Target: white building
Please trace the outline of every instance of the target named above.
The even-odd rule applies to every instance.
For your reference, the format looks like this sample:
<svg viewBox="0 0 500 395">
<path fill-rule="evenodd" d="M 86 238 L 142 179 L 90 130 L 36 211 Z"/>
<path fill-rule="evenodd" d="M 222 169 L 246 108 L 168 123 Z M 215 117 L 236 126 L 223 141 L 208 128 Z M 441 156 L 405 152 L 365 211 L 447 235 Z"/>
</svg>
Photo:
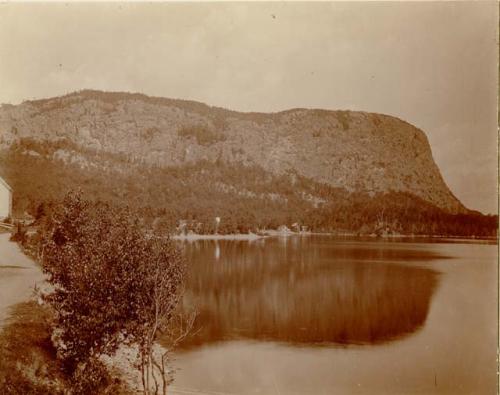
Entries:
<svg viewBox="0 0 500 395">
<path fill-rule="evenodd" d="M 10 186 L 0 177 L 0 221 L 8 217 L 11 217 L 12 211 L 12 190 Z"/>
</svg>

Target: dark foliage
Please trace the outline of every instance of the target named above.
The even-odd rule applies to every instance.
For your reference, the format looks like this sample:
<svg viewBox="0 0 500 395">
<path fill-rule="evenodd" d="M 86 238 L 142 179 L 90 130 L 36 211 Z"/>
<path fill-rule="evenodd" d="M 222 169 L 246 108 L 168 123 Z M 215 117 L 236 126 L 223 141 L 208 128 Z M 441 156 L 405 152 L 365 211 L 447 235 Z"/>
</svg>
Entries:
<svg viewBox="0 0 500 395">
<path fill-rule="evenodd" d="M 62 193 L 70 187 L 79 187 L 89 198 L 117 204 L 127 203 L 140 217 L 144 226 L 164 232 L 178 231 L 179 221 L 184 219 L 185 229 L 200 233 L 213 233 L 215 229 L 214 217 L 221 217 L 218 233 L 243 233 L 266 228 L 275 229 L 281 225 L 299 224 L 313 231 L 324 232 L 371 234 L 397 233 L 401 234 L 494 237 L 497 233 L 497 216 L 485 215 L 475 212 L 454 215 L 444 211 L 409 193 L 393 192 L 371 196 L 361 193 L 350 193 L 346 190 L 315 182 L 293 173 L 274 175 L 257 166 L 204 161 L 179 167 L 163 168 L 140 166 L 123 156 L 86 151 L 85 156 L 107 166 L 108 170 L 71 164 L 63 165 L 44 156 L 60 147 L 71 151 L 73 146 L 62 141 L 55 143 L 38 143 L 32 140 L 22 142 L 0 156 L 0 167 L 4 169 L 4 176 L 14 189 L 14 212 L 18 215 L 26 211 L 38 219 L 51 209 L 51 202 L 61 198 Z M 41 156 L 25 155 L 26 144 Z"/>
</svg>

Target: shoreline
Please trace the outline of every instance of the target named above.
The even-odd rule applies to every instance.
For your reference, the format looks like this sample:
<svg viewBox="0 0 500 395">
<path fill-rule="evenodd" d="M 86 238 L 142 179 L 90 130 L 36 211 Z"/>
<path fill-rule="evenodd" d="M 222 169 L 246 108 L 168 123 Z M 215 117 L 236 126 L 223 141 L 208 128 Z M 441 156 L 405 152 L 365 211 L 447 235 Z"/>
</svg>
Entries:
<svg viewBox="0 0 500 395">
<path fill-rule="evenodd" d="M 190 241 L 205 240 L 235 240 L 250 241 L 273 237 L 309 236 L 329 236 L 343 238 L 349 237 L 356 238 L 381 239 L 413 239 L 445 239 L 471 241 L 497 241 L 497 237 L 475 237 L 457 236 L 435 235 L 413 235 L 397 234 L 377 235 L 369 234 L 363 235 L 346 233 L 340 234 L 329 232 L 283 232 L 271 230 L 268 230 L 260 234 L 251 233 L 247 234 L 198 234 L 176 235 L 170 235 L 171 239 L 176 240 Z"/>
<path fill-rule="evenodd" d="M 269 235 L 259 235 L 251 233 L 249 234 L 229 234 L 225 235 L 213 234 L 198 234 L 176 235 L 172 235 L 170 239 L 177 240 L 193 241 L 200 240 L 251 240 L 249 241 L 265 238 Z"/>
</svg>

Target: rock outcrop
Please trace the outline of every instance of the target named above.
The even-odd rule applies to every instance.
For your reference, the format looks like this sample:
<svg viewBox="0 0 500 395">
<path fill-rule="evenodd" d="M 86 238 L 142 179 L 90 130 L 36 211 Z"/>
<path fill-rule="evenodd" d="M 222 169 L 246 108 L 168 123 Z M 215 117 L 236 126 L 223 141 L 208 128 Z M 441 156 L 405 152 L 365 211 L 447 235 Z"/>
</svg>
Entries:
<svg viewBox="0 0 500 395">
<path fill-rule="evenodd" d="M 274 174 L 292 173 L 351 192 L 363 192 L 371 195 L 392 191 L 410 193 L 450 213 L 467 212 L 465 208 L 447 187 L 433 158 L 429 144 L 424 132 L 406 122 L 391 116 L 364 112 L 296 109 L 275 113 L 242 113 L 209 106 L 197 102 L 149 97 L 139 94 L 81 91 L 61 97 L 25 102 L 19 105 L 3 105 L 0 109 L 0 149 L 7 149 L 17 142 L 31 140 L 54 147 L 60 142 L 65 142 L 58 148 L 42 153 L 38 151 L 26 152 L 31 155 L 52 155 L 55 160 L 76 162 L 84 166 L 99 166 L 97 158 L 103 154 L 115 155 L 143 165 L 165 167 L 195 163 L 203 160 L 259 166 Z"/>
</svg>

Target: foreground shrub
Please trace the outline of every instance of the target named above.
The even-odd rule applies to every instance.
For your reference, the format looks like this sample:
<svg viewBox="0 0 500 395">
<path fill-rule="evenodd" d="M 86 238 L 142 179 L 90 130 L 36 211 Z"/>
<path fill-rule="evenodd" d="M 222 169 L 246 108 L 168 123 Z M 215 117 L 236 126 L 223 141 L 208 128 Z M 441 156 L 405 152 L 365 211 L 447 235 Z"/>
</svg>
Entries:
<svg viewBox="0 0 500 395">
<path fill-rule="evenodd" d="M 128 208 L 122 207 L 117 208 L 105 203 L 94 203 L 83 199 L 79 193 L 70 192 L 61 204 L 56 206 L 46 228 L 45 235 L 41 240 L 40 253 L 43 268 L 54 291 L 45 298 L 55 311 L 56 328 L 53 335 L 59 358 L 63 361 L 64 369 L 74 377 L 76 388 L 81 384 L 81 392 L 92 392 L 92 383 L 99 387 L 102 367 L 98 361 L 100 355 L 113 355 L 120 345 L 136 345 L 140 352 L 138 365 L 143 375 L 144 391 L 149 392 L 151 378 L 157 383 L 155 372 L 164 383 L 162 391 L 166 391 L 165 369 L 161 370 L 161 363 L 156 363 L 153 357 L 153 345 L 159 333 L 169 327 L 181 297 L 185 266 L 179 251 L 169 239 L 162 239 L 146 236 L 138 220 Z"/>
</svg>

